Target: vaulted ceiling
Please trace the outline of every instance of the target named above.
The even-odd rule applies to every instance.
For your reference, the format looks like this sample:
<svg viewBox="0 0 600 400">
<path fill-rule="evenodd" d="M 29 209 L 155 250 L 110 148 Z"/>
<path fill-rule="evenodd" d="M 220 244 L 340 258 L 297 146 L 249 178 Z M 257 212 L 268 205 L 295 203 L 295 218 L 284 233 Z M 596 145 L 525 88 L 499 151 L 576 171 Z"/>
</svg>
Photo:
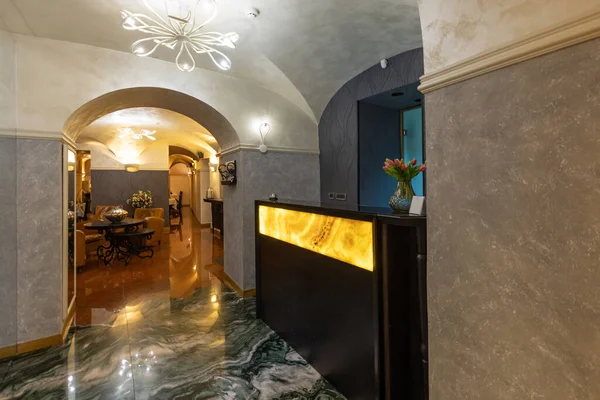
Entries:
<svg viewBox="0 0 600 400">
<path fill-rule="evenodd" d="M 421 46 L 421 31 L 416 0 L 218 0 L 219 13 L 216 19 L 205 28 L 211 31 L 226 32 L 235 31 L 241 35 L 236 49 L 226 51 L 233 64 L 232 70 L 222 72 L 206 57 L 196 56 L 197 66 L 249 81 L 275 92 L 288 99 L 317 120 L 330 99 L 346 81 L 384 58 Z M 21 34 L 72 42 L 129 52 L 131 43 L 140 36 L 121 28 L 120 9 L 126 9 L 135 12 L 148 12 L 142 0 L 0 0 L 0 28 Z M 197 0 L 167 0 L 170 14 L 185 15 Z M 173 62 L 175 53 L 163 48 L 155 54 L 157 58 Z M 260 9 L 260 17 L 249 20 L 245 14 L 252 6 Z M 164 0 L 146 0 L 158 10 L 164 9 Z"/>
<path fill-rule="evenodd" d="M 214 154 L 218 148 L 216 140 L 207 129 L 195 121 L 181 114 L 164 109 L 145 107 L 138 107 L 121 110 L 106 115 L 98 119 L 86 127 L 78 137 L 78 143 L 100 142 L 114 153 L 118 154 L 135 146 L 135 154 L 142 154 L 148 147 L 162 144 L 166 146 L 171 145 L 180 146 L 194 153 L 201 152 L 207 156 Z M 139 132 L 144 129 L 156 132 L 152 136 L 154 140 L 146 138 L 135 140 L 130 137 L 124 137 L 119 128 L 130 128 L 135 132 Z"/>
</svg>

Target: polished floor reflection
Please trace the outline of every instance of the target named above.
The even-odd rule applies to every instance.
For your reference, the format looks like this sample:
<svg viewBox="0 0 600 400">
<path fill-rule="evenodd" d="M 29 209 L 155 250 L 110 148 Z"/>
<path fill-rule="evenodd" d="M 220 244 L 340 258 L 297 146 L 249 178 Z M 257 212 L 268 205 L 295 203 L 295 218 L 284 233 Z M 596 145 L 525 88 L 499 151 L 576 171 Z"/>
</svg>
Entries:
<svg viewBox="0 0 600 400">
<path fill-rule="evenodd" d="M 222 259 L 222 245 L 219 239 L 213 240 L 210 230 L 199 225 L 187 211 L 182 228 L 165 236 L 161 248 L 151 260 L 136 260 L 126 267 L 117 263 L 106 269 L 92 261 L 78 273 L 76 326 L 65 345 L 21 356 L 0 362 L 0 398 L 55 399 L 343 399 L 341 395 L 293 350 L 264 324 L 255 318 L 255 300 L 240 298 L 208 271 L 219 267 L 214 261 Z"/>
</svg>

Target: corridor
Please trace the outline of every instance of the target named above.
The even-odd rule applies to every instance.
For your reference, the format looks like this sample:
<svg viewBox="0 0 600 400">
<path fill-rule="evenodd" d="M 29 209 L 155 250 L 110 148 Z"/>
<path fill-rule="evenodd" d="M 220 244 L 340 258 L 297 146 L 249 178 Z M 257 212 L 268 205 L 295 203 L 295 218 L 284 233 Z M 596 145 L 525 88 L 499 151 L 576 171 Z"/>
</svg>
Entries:
<svg viewBox="0 0 600 400">
<path fill-rule="evenodd" d="M 127 268 L 119 261 L 107 268 L 94 261 L 78 272 L 76 323 L 64 345 L 20 356 L 0 363 L 0 398 L 49 399 L 283 399 L 344 399 L 341 395 L 293 350 L 263 323 L 255 318 L 255 298 L 242 299 L 208 271 L 220 271 L 223 256 L 222 241 L 213 237 L 209 228 L 202 228 L 190 211 L 185 208 L 183 226 L 169 234 L 165 233 L 160 248 L 153 259 L 136 259 Z"/>
</svg>

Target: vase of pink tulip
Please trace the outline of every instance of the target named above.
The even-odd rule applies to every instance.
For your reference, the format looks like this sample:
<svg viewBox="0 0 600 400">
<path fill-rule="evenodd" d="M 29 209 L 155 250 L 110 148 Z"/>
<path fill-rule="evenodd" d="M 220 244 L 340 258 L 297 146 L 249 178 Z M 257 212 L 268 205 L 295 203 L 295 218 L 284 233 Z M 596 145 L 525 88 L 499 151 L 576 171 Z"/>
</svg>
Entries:
<svg viewBox="0 0 600 400">
<path fill-rule="evenodd" d="M 426 170 L 426 164 L 418 165 L 416 158 L 406 164 L 403 159 L 396 159 L 394 160 L 386 159 L 383 169 L 385 173 L 393 177 L 398 181 L 396 189 L 392 196 L 390 197 L 389 204 L 394 211 L 400 213 L 406 213 L 409 211 L 412 200 L 415 194 L 412 185 L 412 179 L 421 173 L 421 172 Z"/>
</svg>

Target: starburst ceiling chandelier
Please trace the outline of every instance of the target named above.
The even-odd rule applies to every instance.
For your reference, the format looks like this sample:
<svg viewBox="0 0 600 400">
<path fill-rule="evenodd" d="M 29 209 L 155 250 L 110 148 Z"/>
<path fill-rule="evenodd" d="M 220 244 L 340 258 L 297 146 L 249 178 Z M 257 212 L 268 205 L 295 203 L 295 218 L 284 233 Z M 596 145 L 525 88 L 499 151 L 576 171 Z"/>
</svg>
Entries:
<svg viewBox="0 0 600 400">
<path fill-rule="evenodd" d="M 118 138 L 120 139 L 131 138 L 135 140 L 141 140 L 145 138 L 155 141 L 157 139 L 153 136 L 157 131 L 151 131 L 147 129 L 142 129 L 138 132 L 136 132 L 131 128 L 118 128 L 118 131 L 122 133 Z"/>
<path fill-rule="evenodd" d="M 150 56 L 161 45 L 173 50 L 179 49 L 174 62 L 181 71 L 193 71 L 196 64 L 192 52 L 199 54 L 208 54 L 217 67 L 223 70 L 230 70 L 232 61 L 223 53 L 215 48 L 215 46 L 235 48 L 235 44 L 239 38 L 238 34 L 234 32 L 223 34 L 216 32 L 200 32 L 202 28 L 216 17 L 217 11 L 217 5 L 216 0 L 208 0 L 212 6 L 212 14 L 204 22 L 196 23 L 201 20 L 196 16 L 196 11 L 201 0 L 197 0 L 192 10 L 183 18 L 175 16 L 169 14 L 167 0 L 164 0 L 166 17 L 161 16 L 148 4 L 147 0 L 143 0 L 144 4 L 156 18 L 140 13 L 135 13 L 125 10 L 120 11 L 123 18 L 122 27 L 127 30 L 143 32 L 152 36 L 140 39 L 132 44 L 132 53 L 142 57 Z"/>
</svg>

